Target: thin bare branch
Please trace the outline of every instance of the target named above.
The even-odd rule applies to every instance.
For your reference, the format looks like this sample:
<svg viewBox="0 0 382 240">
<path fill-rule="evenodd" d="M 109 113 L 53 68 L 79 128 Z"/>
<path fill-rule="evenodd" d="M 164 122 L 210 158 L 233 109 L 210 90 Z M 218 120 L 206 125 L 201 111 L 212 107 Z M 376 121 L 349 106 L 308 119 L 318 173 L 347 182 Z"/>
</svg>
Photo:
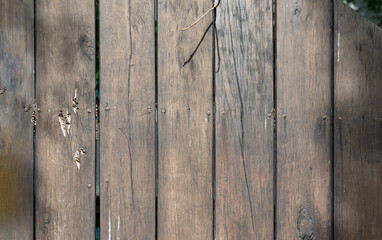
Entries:
<svg viewBox="0 0 382 240">
<path fill-rule="evenodd" d="M 215 4 L 214 4 L 212 8 L 211 8 L 200 17 L 193 23 L 186 27 L 181 30 L 181 31 L 185 31 L 193 27 L 194 26 L 204 18 L 207 14 L 216 9 L 219 5 L 221 1 L 222 0 L 217 0 L 219 1 Z"/>
</svg>

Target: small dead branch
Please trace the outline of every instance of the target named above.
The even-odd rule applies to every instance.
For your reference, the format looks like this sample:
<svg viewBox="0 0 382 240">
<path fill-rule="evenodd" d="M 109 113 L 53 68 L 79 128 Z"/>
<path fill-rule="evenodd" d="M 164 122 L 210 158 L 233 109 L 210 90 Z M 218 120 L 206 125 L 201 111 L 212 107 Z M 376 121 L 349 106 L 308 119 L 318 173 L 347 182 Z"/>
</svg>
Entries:
<svg viewBox="0 0 382 240">
<path fill-rule="evenodd" d="M 217 30 L 216 23 L 216 8 L 220 5 L 221 1 L 222 0 L 218 0 L 218 2 L 211 8 L 193 23 L 187 27 L 182 29 L 182 31 L 186 31 L 194 26 L 210 12 L 213 11 L 214 13 L 213 21 L 209 24 L 204 33 L 193 52 L 192 52 L 190 56 L 184 63 L 181 67 L 182 68 L 190 62 L 196 53 L 204 39 L 208 32 L 211 27 L 213 27 L 216 41 L 217 55 L 218 59 L 217 68 L 215 72 L 215 73 L 219 72 L 220 68 L 220 60 L 221 62 L 220 55 L 219 46 Z"/>
<path fill-rule="evenodd" d="M 200 17 L 193 23 L 186 27 L 181 30 L 181 31 L 185 31 L 193 27 L 194 26 L 203 19 L 206 15 L 212 11 L 214 11 L 219 5 L 221 1 L 222 0 L 217 0 L 219 1 L 215 4 L 214 4 L 212 8 L 211 8 Z"/>
</svg>

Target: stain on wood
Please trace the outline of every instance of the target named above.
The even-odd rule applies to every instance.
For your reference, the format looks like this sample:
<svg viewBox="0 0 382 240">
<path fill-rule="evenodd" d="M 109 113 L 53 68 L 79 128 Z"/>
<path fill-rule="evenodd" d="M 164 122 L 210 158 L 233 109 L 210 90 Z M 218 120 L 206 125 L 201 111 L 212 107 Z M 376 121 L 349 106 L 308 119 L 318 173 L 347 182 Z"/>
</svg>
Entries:
<svg viewBox="0 0 382 240">
<path fill-rule="evenodd" d="M 211 1 L 196 0 L 190 1 L 166 0 L 158 0 L 158 60 L 158 109 L 160 109 L 158 121 L 158 175 L 158 239 L 162 240 L 183 239 L 213 239 L 212 158 L 212 130 L 213 124 L 212 117 L 207 114 L 213 111 L 212 31 L 208 32 L 195 55 L 189 63 L 182 67 L 199 42 L 212 19 L 212 14 L 207 16 L 195 26 L 186 31 L 179 31 L 193 22 L 213 5 Z"/>
<path fill-rule="evenodd" d="M 95 43 L 95 20 L 94 1 L 90 0 L 81 1 L 37 0 L 36 5 L 36 88 L 37 104 L 41 111 L 37 113 L 36 138 L 36 226 L 36 239 L 95 239 L 95 190 L 94 186 L 95 178 L 95 119 L 94 114 L 89 114 L 86 109 L 94 109 L 95 103 L 95 60 L 86 49 L 94 49 Z M 86 152 L 81 157 L 81 165 L 79 170 L 76 159 L 76 153 L 79 148 Z M 77 91 L 76 101 L 79 109 L 73 110 L 73 94 Z"/>
<path fill-rule="evenodd" d="M 382 229 L 381 225 L 382 207 L 382 96 L 382 29 L 357 14 L 351 9 L 340 1 L 336 1 L 335 10 L 335 60 L 335 82 L 334 151 L 335 157 L 334 180 L 334 197 L 335 239 L 343 240 L 368 239 L 382 239 Z"/>
<path fill-rule="evenodd" d="M 272 0 L 256 1 L 222 1 L 217 11 L 216 23 L 217 27 L 218 45 L 221 59 L 219 71 L 216 75 L 216 239 L 273 239 L 273 130 L 273 67 Z"/>
<path fill-rule="evenodd" d="M 34 103 L 34 78 L 33 74 L 34 64 L 34 52 L 33 21 L 34 17 L 32 0 L 2 0 L 0 5 L 0 238 L 9 240 L 28 239 L 33 239 L 33 125 L 31 122 L 32 112 L 28 107 Z"/>
<path fill-rule="evenodd" d="M 100 1 L 100 71 L 101 75 L 100 90 L 100 167 L 101 175 L 100 179 L 101 189 L 100 193 L 101 213 L 101 239 L 155 239 L 155 112 L 151 110 L 155 108 L 155 70 L 154 1 L 148 0 L 141 1 L 132 0 L 128 1 Z"/>
<path fill-rule="evenodd" d="M 332 2 L 328 0 L 318 1 L 310 0 L 301 1 L 278 0 L 276 5 L 277 9 L 277 59 L 276 63 L 277 85 L 277 206 L 276 214 L 277 218 L 276 226 L 277 240 L 296 239 L 296 231 L 300 206 L 304 206 L 311 216 L 315 216 L 314 223 L 314 231 L 320 233 L 319 239 L 331 239 L 331 233 L 331 130 L 331 122 L 329 118 L 324 121 L 322 116 L 331 116 L 332 52 Z M 299 235 L 301 239 L 309 239 L 309 233 L 300 231 Z"/>
</svg>

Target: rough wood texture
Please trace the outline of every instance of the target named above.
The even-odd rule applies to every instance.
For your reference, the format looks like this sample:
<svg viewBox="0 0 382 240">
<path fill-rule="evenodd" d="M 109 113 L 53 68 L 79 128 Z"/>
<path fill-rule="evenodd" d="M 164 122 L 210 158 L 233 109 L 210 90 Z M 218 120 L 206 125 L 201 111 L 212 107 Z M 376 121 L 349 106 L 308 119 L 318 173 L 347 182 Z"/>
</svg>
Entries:
<svg viewBox="0 0 382 240">
<path fill-rule="evenodd" d="M 78 1 L 74 0 L 63 1 L 59 0 L 36 0 L 37 14 L 36 38 L 37 43 L 36 76 L 37 102 L 38 106 L 41 110 L 37 117 L 36 144 L 37 177 L 36 188 L 36 239 L 94 239 L 95 227 L 95 163 L 95 110 L 95 41 L 94 37 L 95 29 L 94 23 L 95 15 L 93 0 Z"/>
<path fill-rule="evenodd" d="M 242 1 L 222 1 L 217 11 L 218 44 L 221 58 L 220 70 L 216 76 L 216 235 L 216 239 L 273 239 L 273 128 L 273 70 L 272 1 L 267 0 L 257 1 Z M 218 56 L 216 60 L 218 65 Z"/>
<path fill-rule="evenodd" d="M 34 63 L 33 22 L 33 0 L 24 1 L 16 0 L 2 0 L 0 4 L 0 238 L 10 240 L 27 239 L 33 239 L 33 125 L 31 121 L 32 113 L 28 105 L 33 105 L 34 99 L 33 89 L 34 83 L 33 75 Z M 23 110 L 26 105 L 26 112 Z"/>
<path fill-rule="evenodd" d="M 101 201 L 101 239 L 155 239 L 155 49 L 154 26 L 154 1 L 148 0 L 120 1 L 101 1 L 100 8 L 100 30 L 101 82 L 100 131 Z"/>
<path fill-rule="evenodd" d="M 198 0 L 189 1 L 183 0 L 159 0 L 158 14 L 158 69 L 159 121 L 158 125 L 159 151 L 158 161 L 159 167 L 158 212 L 158 239 L 162 240 L 183 239 L 212 239 L 213 231 L 212 166 L 212 128 L 213 124 L 212 57 L 212 33 L 210 29 L 196 54 L 188 64 L 182 67 L 201 39 L 205 30 L 212 20 L 212 14 L 210 14 L 196 25 L 187 31 L 179 31 L 194 21 L 212 6 L 212 1 Z"/>
<path fill-rule="evenodd" d="M 368 239 L 373 240 L 382 239 L 382 227 L 381 223 L 382 211 L 382 70 L 381 66 L 382 60 L 382 30 L 372 23 L 357 14 L 347 6 L 338 1 L 336 8 L 335 77 L 335 136 L 335 186 L 334 190 L 335 204 L 335 239 L 344 240 Z"/>
<path fill-rule="evenodd" d="M 277 4 L 277 111 L 277 234 L 277 240 L 304 239 L 331 239 L 331 119 L 332 37 L 331 31 L 332 23 L 332 8 L 330 0 L 317 1 L 313 0 L 299 0 L 295 1 L 279 0 Z"/>
</svg>

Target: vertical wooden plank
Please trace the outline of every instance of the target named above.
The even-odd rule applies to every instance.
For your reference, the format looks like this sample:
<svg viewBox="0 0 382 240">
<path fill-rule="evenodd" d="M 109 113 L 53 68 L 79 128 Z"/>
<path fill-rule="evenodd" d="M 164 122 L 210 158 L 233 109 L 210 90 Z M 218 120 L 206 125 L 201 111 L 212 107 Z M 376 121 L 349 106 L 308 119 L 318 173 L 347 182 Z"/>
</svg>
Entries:
<svg viewBox="0 0 382 240">
<path fill-rule="evenodd" d="M 300 0 L 296 1 L 278 0 L 277 6 L 277 128 L 277 239 L 331 239 L 331 142 L 332 137 L 331 116 L 332 40 L 332 2 L 328 0 L 317 1 L 311 0 Z"/>
<path fill-rule="evenodd" d="M 33 239 L 33 126 L 31 122 L 32 112 L 28 107 L 34 103 L 34 80 L 33 76 L 34 64 L 34 55 L 33 0 L 24 1 L 16 0 L 3 0 L 0 4 L 0 239 Z"/>
<path fill-rule="evenodd" d="M 338 0 L 335 10 L 336 43 L 335 56 L 335 120 L 334 125 L 335 133 L 335 169 L 334 173 L 335 185 L 334 191 L 335 203 L 334 207 L 335 219 L 335 238 L 340 240 L 365 239 L 382 239 L 381 219 L 382 215 L 382 70 L 381 66 L 382 58 L 382 29 L 357 14 L 347 6 Z"/>
<path fill-rule="evenodd" d="M 212 239 L 213 231 L 212 166 L 212 154 L 213 98 L 212 83 L 212 29 L 208 32 L 195 55 L 189 63 L 183 66 L 199 42 L 212 20 L 211 13 L 196 25 L 187 31 L 179 31 L 184 27 L 192 23 L 212 6 L 212 1 L 206 0 L 181 1 L 177 0 L 158 0 L 158 106 L 159 110 L 158 135 L 159 140 L 158 167 L 159 180 L 158 197 L 158 239 L 164 240 L 179 239 Z"/>
<path fill-rule="evenodd" d="M 216 21 L 218 34 L 218 43 L 221 60 L 220 69 L 216 76 L 216 219 L 216 239 L 273 239 L 273 138 L 273 52 L 272 1 L 263 0 L 261 1 L 222 1 L 217 11 Z"/>
<path fill-rule="evenodd" d="M 62 1 L 58 0 L 36 0 L 36 7 L 37 26 L 36 31 L 36 79 L 37 103 L 41 111 L 38 115 L 36 130 L 37 191 L 36 200 L 36 239 L 95 239 L 95 225 L 95 162 L 95 55 L 95 23 L 94 1 L 90 0 L 79 1 L 75 0 Z"/>
<path fill-rule="evenodd" d="M 100 70 L 101 74 L 100 97 L 101 101 L 100 114 L 100 146 L 101 180 L 101 239 L 155 239 L 155 72 L 154 1 L 150 0 L 110 1 L 100 1 Z"/>
</svg>

